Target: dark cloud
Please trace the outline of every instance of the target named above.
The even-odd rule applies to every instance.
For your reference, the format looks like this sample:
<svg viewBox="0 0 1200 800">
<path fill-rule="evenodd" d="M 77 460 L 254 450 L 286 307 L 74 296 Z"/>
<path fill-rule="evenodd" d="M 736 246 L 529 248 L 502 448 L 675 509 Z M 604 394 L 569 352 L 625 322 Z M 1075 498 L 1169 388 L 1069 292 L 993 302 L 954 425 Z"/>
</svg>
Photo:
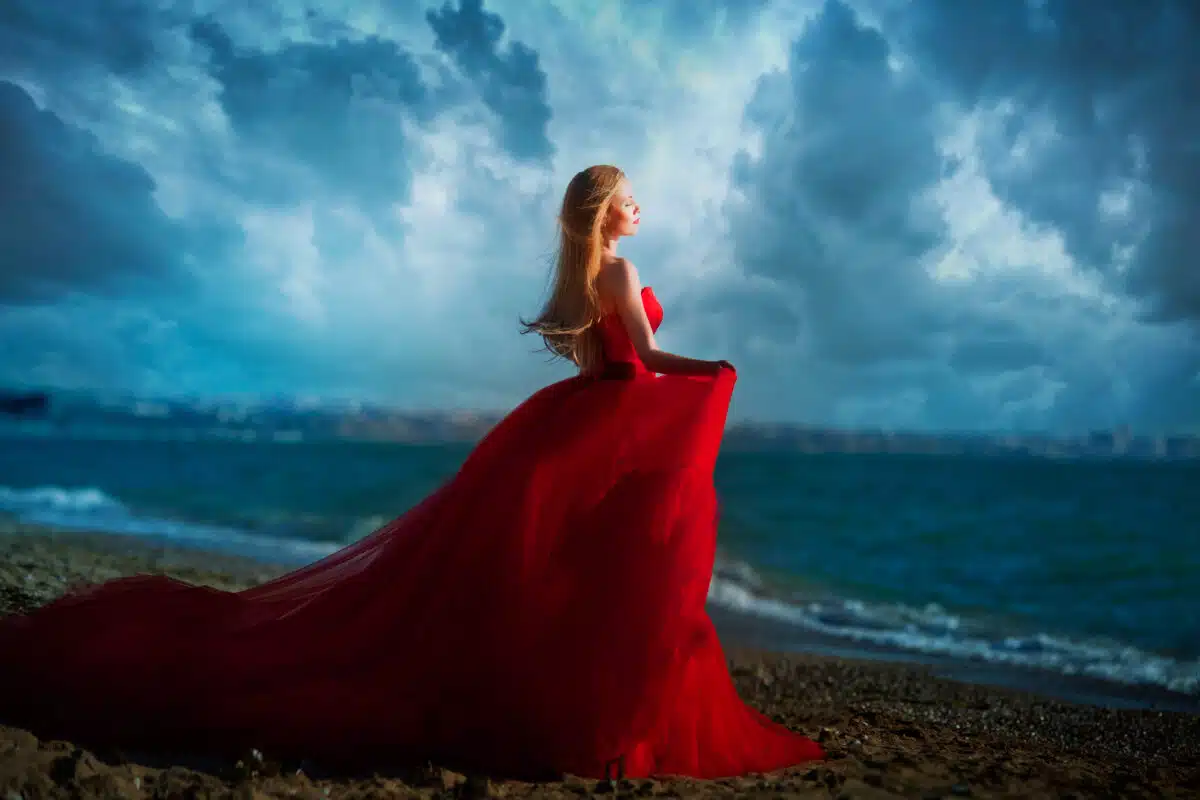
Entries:
<svg viewBox="0 0 1200 800">
<path fill-rule="evenodd" d="M 90 133 L 71 126 L 49 111 L 40 109 L 19 85 L 0 81 L 0 230 L 0 302 L 17 303 L 45 302 L 69 291 L 110 287 L 134 279 L 146 282 L 168 276 L 188 242 L 189 233 L 164 215 L 154 199 L 155 182 L 141 166 L 108 155 Z"/>
<path fill-rule="evenodd" d="M 410 176 L 401 112 L 408 112 L 421 119 L 431 113 L 429 94 L 413 57 L 393 41 L 372 37 L 353 41 L 342 38 L 328 45 L 292 42 L 270 52 L 236 45 L 224 27 L 212 17 L 195 21 L 190 28 L 192 38 L 210 50 L 213 73 L 221 85 L 220 101 L 234 128 L 248 141 L 286 154 L 318 171 L 332 189 L 372 205 L 406 197 Z"/>
<path fill-rule="evenodd" d="M 1035 220 L 1061 231 L 1072 254 L 1086 267 L 1100 271 L 1113 286 L 1144 298 L 1154 319 L 1200 321 L 1200 272 L 1193 263 L 1200 248 L 1200 228 L 1194 224 L 1200 205 L 1200 149 L 1196 135 L 1200 125 L 1200 8 L 1193 0 L 1046 0 L 1036 3 L 932 0 L 911 4 L 888 19 L 887 26 L 917 58 L 924 73 L 950 91 L 961 107 L 989 109 L 1010 102 L 1014 112 L 991 144 L 997 154 L 1027 143 L 1027 155 L 1013 163 L 991 158 L 988 173 L 999 195 Z M 1113 213 L 1100 198 L 1122 196 L 1130 205 L 1129 214 Z M 1132 247 L 1132 262 L 1127 266 L 1113 252 Z"/>
<path fill-rule="evenodd" d="M 1200 183 L 1181 177 L 1200 173 L 1184 132 L 1200 128 L 1188 99 L 1184 53 L 1148 21 L 1127 21 L 1140 35 L 1121 45 L 1113 32 L 1127 27 L 1121 16 L 1070 24 L 1077 5 L 1046 0 L 1040 19 L 1025 12 L 1035 5 L 1004 2 L 908 4 L 880 30 L 867 26 L 842 2 L 830 0 L 793 45 L 786 70 L 763 77 L 745 116 L 759 143 L 734 164 L 737 197 L 728 210 L 737 261 L 765 295 L 744 305 L 745 326 L 773 343 L 772 356 L 800 362 L 804 384 L 794 394 L 805 415 L 948 427 L 1047 426 L 1070 430 L 1122 423 L 1186 428 L 1200 422 L 1200 350 L 1177 325 L 1164 327 L 1163 337 L 1061 287 L 1034 264 L 1016 272 L 984 272 L 961 284 L 934 281 L 927 272 L 953 242 L 930 190 L 964 166 L 942 153 L 944 86 L 963 110 L 1014 108 L 1001 125 L 984 122 L 987 176 L 994 190 L 1041 230 L 1060 231 L 1072 256 L 1100 273 L 1117 297 L 1136 291 L 1164 324 L 1193 314 L 1200 272 L 1181 268 L 1200 243 L 1183 222 L 1185 208 L 1200 209 Z M 1137 240 L 1149 228 L 1126 272 L 1114 251 Z M 1110 35 L 1123 50 L 1110 62 L 1097 52 Z M 1117 212 L 1124 191 L 1133 207 L 1125 218 Z M 1157 41 L 1167 50 L 1161 61 L 1152 53 Z"/>
<path fill-rule="evenodd" d="M 484 9 L 482 0 L 460 0 L 458 9 L 450 2 L 427 12 L 427 19 L 435 34 L 437 48 L 447 54 L 477 87 L 485 104 L 501 121 L 500 141 L 514 157 L 532 161 L 549 160 L 555 148 L 548 138 L 547 129 L 551 116 L 546 94 L 547 75 L 540 67 L 538 53 L 520 41 L 510 40 L 505 48 L 500 48 L 506 27 L 500 16 Z"/>
<path fill-rule="evenodd" d="M 0 0 L 0 92 L 0 345 L 0 380 L 173 391 L 389 391 L 388 402 L 492 402 L 475 378 L 479 351 L 516 365 L 497 381 L 516 398 L 540 364 L 522 340 L 491 341 L 512 324 L 515 263 L 545 254 L 530 205 L 552 216 L 555 197 L 518 191 L 489 148 L 472 145 L 480 123 L 511 156 L 540 167 L 553 160 L 545 61 L 521 39 L 544 48 L 564 86 L 553 114 L 573 129 L 571 152 L 627 150 L 629 163 L 660 177 L 680 154 L 661 159 L 661 135 L 680 123 L 673 113 L 714 88 L 679 77 L 668 62 L 704 56 L 704 47 L 756 47 L 759 14 L 792 15 L 781 0 L 620 0 L 602 25 L 565 7 L 516 4 L 504 21 L 478 0 L 390 4 L 377 20 L 269 3 L 246 12 L 220 2 L 209 18 L 174 0 Z M 867 426 L 1079 429 L 1127 422 L 1149 431 L 1200 425 L 1200 274 L 1186 257 L 1196 251 L 1198 88 L 1196 4 L 997 0 L 829 1 L 792 45 L 785 67 L 762 78 L 744 116 L 746 153 L 735 161 L 726 213 L 737 270 L 668 287 L 665 346 L 736 359 L 746 375 L 736 403 L 760 416 Z M 416 152 L 411 131 L 446 133 L 451 120 L 470 129 L 435 176 L 446 183 L 398 216 L 425 151 Z M 981 149 L 959 164 L 942 151 L 949 122 L 976 110 Z M 1052 251 L 1059 231 L 1086 279 L 1011 262 L 1022 252 Z M 1018 215 L 989 217 L 986 208 L 948 215 L 940 203 L 975 190 L 977 177 Z M 639 243 L 639 264 L 674 263 L 685 235 L 666 226 Z M 960 246 L 966 263 L 1001 257 L 959 281 L 932 278 L 926 270 Z M 433 349 L 409 346 L 448 313 L 477 321 Z M 420 53 L 375 32 L 397 28 L 434 42 L 437 52 Z M 994 238 L 1010 223 L 1024 235 L 1010 251 Z M 660 46 L 650 59 L 622 47 L 648 37 Z M 1130 319 L 1123 292 L 1142 301 L 1149 319 Z M 512 246 L 499 264 L 487 244 L 497 233 Z M 770 55 L 768 47 L 738 57 L 734 72 Z M 237 252 L 238 213 L 254 236 Z M 213 121 L 209 105 L 214 86 L 226 119 Z M 954 241 L 978 213 L 986 228 Z M 1116 302 L 1089 294 L 1096 275 Z M 872 28 L 846 6 L 869 7 Z M 686 173 L 669 191 L 691 192 Z"/>
<path fill-rule="evenodd" d="M 146 68 L 156 57 L 155 33 L 159 30 L 156 7 L 141 0 L 72 0 L 69 4 L 44 0 L 4 0 L 0 5 L 0 65 L 23 66 L 35 64 L 41 69 L 53 70 L 70 63 L 98 64 L 111 71 L 119 73 L 135 72 Z"/>
<path fill-rule="evenodd" d="M 792 46 L 787 71 L 765 76 L 747 110 L 747 123 L 762 136 L 762 152 L 754 158 L 743 155 L 735 165 L 734 180 L 746 200 L 730 210 L 737 260 L 749 274 L 771 279 L 773 290 L 789 296 L 794 315 L 792 326 L 775 329 L 777 339 L 803 338 L 815 357 L 859 365 L 929 355 L 929 335 L 945 323 L 929 301 L 928 282 L 918 260 L 936 245 L 943 233 L 939 218 L 921 212 L 920 195 L 939 181 L 943 166 L 934 141 L 934 105 L 929 97 L 888 68 L 889 46 L 877 31 L 861 26 L 847 6 L 830 2 Z"/>
</svg>

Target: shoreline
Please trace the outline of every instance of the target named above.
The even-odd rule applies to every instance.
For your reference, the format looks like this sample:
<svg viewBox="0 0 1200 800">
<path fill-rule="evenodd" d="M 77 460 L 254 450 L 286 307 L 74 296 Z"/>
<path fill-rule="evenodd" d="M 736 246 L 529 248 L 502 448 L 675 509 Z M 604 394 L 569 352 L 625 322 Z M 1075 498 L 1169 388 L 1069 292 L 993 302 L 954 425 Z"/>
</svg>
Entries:
<svg viewBox="0 0 1200 800">
<path fill-rule="evenodd" d="M 924 797 L 960 795 L 1042 797 L 1109 794 L 1152 797 L 1186 796 L 1200 790 L 1200 710 L 1191 710 L 1172 693 L 1120 687 L 1097 679 L 1070 679 L 987 665 L 963 665 L 860 647 L 848 642 L 794 636 L 781 652 L 769 621 L 758 623 L 725 610 L 709 608 L 723 639 L 738 689 L 748 702 L 792 727 L 823 742 L 830 760 L 769 776 L 710 781 L 674 780 L 636 781 L 626 789 L 636 793 L 699 797 L 752 793 L 791 796 Z M 70 743 L 43 741 L 0 720 L 0 790 L 25 796 L 134 796 L 207 792 L 218 796 L 247 790 L 269 796 L 426 796 L 464 785 L 465 777 L 434 768 L 423 776 L 314 778 L 304 775 L 225 765 L 192 770 L 163 757 L 105 761 Z M 289 569 L 239 557 L 150 543 L 134 537 L 64 531 L 0 521 L 0 616 L 41 605 L 78 581 L 99 581 L 136 572 L 165 572 L 183 580 L 234 590 L 266 580 Z M 507 796 L 576 797 L 604 788 L 573 779 L 543 784 L 475 784 L 470 785 Z"/>
<path fill-rule="evenodd" d="M 1028 693 L 1070 703 L 1128 710 L 1159 710 L 1200 715 L 1200 694 L 1189 694 L 1148 683 L 1133 683 L 1086 675 L 1072 675 L 1034 667 L 928 653 L 820 633 L 766 617 L 709 603 L 708 612 L 727 648 L 801 656 L 811 655 L 910 666 L 951 681 Z M 217 588 L 234 589 L 258 583 L 303 565 L 263 560 L 253 548 L 219 552 L 161 536 L 119 533 L 13 522 L 0 517 L 0 545 L 14 536 L 28 536 L 87 551 L 102 560 L 92 564 L 86 574 L 76 570 L 71 580 L 100 580 L 138 570 L 169 570 L 188 581 L 206 583 Z M 48 599 L 64 590 L 70 581 L 38 583 L 38 596 Z M 45 549 L 28 544 L 44 558 L 52 558 Z M 0 565 L 0 588 L 7 583 Z M 4 597 L 0 595 L 0 614 L 5 613 Z"/>
<path fill-rule="evenodd" d="M 775 621 L 709 605 L 708 612 L 724 641 L 730 641 L 730 647 L 797 656 L 813 656 L 892 665 L 924 671 L 941 679 L 969 685 L 1039 696 L 1048 700 L 1120 710 L 1170 711 L 1200 716 L 1200 697 L 1149 684 L 1134 684 L 1083 675 L 1068 675 L 1037 668 L 935 655 L 852 641 L 797 628 Z"/>
</svg>

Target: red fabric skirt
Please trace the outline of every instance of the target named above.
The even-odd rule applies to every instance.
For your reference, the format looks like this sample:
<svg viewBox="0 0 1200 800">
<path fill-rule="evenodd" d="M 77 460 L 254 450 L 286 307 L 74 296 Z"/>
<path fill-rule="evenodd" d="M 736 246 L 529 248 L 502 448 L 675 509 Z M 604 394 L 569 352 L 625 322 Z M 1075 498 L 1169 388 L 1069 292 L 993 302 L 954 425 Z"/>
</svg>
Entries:
<svg viewBox="0 0 1200 800">
<path fill-rule="evenodd" d="M 122 578 L 72 593 L 30 614 L 0 619 L 0 719 L 85 742 L 207 750 L 257 748 L 274 757 L 363 766 L 434 762 L 501 775 L 605 775 L 606 764 L 623 755 L 627 775 L 672 774 L 711 777 L 770 771 L 823 756 L 817 744 L 767 719 L 738 698 L 705 605 L 714 560 L 717 508 L 712 475 L 736 376 L 724 370 L 714 378 L 639 375 L 622 381 L 577 377 L 544 388 L 512 412 L 474 450 L 455 477 L 422 503 L 372 534 L 322 560 L 248 591 L 224 592 L 153 575 Z"/>
</svg>

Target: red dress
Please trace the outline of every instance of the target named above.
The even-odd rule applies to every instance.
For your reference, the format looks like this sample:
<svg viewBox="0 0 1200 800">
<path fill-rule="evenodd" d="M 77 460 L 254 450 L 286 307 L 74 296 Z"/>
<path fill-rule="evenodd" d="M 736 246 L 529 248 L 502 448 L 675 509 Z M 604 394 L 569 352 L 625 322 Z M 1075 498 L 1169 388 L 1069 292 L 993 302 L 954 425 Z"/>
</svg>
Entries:
<svg viewBox="0 0 1200 800">
<path fill-rule="evenodd" d="M 704 603 L 714 563 L 717 509 L 712 475 L 736 375 L 727 369 L 714 377 L 655 376 L 641 364 L 615 315 L 600 323 L 608 366 L 602 377 L 573 377 L 535 393 L 486 436 L 451 480 L 415 508 L 363 539 L 314 564 L 242 592 L 224 592 L 153 575 L 118 579 L 68 595 L 30 614 L 0 620 L 0 719 L 75 740 L 208 750 L 256 747 L 269 755 L 348 765 L 434 762 L 509 776 L 601 775 L 621 755 L 628 775 L 671 774 L 714 777 L 773 770 L 823 756 L 819 746 L 745 706 L 737 694 Z M 647 288 L 642 298 L 654 328 L 662 321 L 662 308 Z"/>
</svg>

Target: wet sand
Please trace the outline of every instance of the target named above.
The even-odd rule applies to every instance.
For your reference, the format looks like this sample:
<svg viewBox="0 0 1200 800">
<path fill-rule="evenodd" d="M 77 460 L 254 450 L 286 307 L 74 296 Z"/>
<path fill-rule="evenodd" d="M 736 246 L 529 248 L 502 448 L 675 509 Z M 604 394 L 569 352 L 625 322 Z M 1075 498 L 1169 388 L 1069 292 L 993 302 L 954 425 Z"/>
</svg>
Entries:
<svg viewBox="0 0 1200 800">
<path fill-rule="evenodd" d="M 787 725 L 823 741 L 829 760 L 777 774 L 716 781 L 638 780 L 608 784 L 571 778 L 540 784 L 493 781 L 484 776 L 465 776 L 434 766 L 418 772 L 364 776 L 325 776 L 249 754 L 240 762 L 220 762 L 176 755 L 116 753 L 84 748 L 70 742 L 38 740 L 32 733 L 0 724 L 0 798 L 101 797 L 511 797 L 565 798 L 614 793 L 625 796 L 700 797 L 1191 797 L 1200 795 L 1200 714 L 1120 707 L 1154 703 L 1155 697 L 1096 689 L 1096 697 L 1129 700 L 1098 705 L 1052 699 L 1045 694 L 963 682 L 973 673 L 935 664 L 891 663 L 881 658 L 850 658 L 810 653 L 778 654 L 761 649 L 765 634 L 727 614 L 716 614 L 738 686 L 746 700 Z M 249 560 L 152 545 L 138 539 L 41 530 L 0 522 L 0 615 L 38 606 L 77 582 L 92 582 L 139 572 L 163 572 L 189 581 L 230 589 L 259 583 L 284 569 Z M 814 642 L 811 651 L 829 653 L 829 642 Z M 1076 683 L 1065 696 L 1085 697 Z"/>
</svg>

